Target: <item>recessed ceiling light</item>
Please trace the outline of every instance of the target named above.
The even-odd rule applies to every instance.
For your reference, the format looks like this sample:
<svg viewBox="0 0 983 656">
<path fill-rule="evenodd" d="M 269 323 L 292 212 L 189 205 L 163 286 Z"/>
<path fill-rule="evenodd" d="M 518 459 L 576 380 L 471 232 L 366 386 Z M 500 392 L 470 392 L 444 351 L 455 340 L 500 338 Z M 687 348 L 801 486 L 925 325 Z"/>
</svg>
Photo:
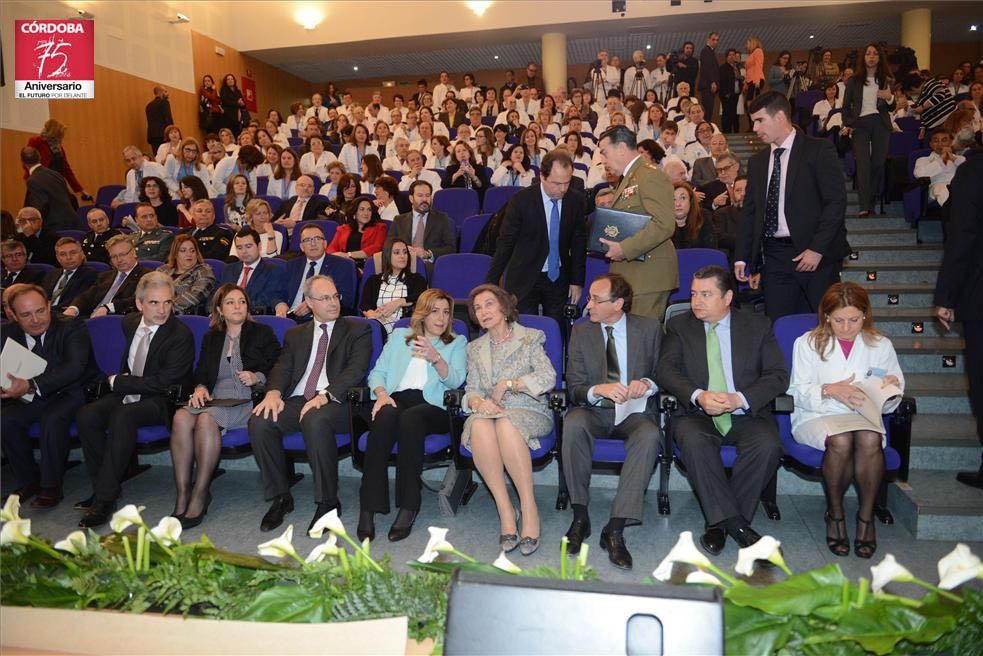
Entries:
<svg viewBox="0 0 983 656">
<path fill-rule="evenodd" d="M 360 68 L 356 65 L 357 66 L 353 66 L 353 71 L 358 71 L 359 69 Z"/>
<path fill-rule="evenodd" d="M 974 24 L 973 23 L 970 27 L 970 31 L 977 31 L 978 29 L 978 25 Z"/>
<path fill-rule="evenodd" d="M 494 55 L 494 59 L 497 60 L 499 59 L 499 55 Z"/>
<path fill-rule="evenodd" d="M 314 30 L 323 21 L 324 17 L 323 13 L 318 8 L 307 6 L 303 6 L 295 12 L 294 17 L 296 21 L 306 30 Z"/>
<path fill-rule="evenodd" d="M 471 11 L 478 17 L 482 16 L 492 3 L 492 0 L 467 0 L 466 3 Z"/>
<path fill-rule="evenodd" d="M 815 35 L 809 35 L 809 39 L 814 39 L 815 37 Z"/>
<path fill-rule="evenodd" d="M 651 44 L 648 44 L 644 47 L 646 47 L 646 49 L 650 50 L 652 48 Z"/>
</svg>

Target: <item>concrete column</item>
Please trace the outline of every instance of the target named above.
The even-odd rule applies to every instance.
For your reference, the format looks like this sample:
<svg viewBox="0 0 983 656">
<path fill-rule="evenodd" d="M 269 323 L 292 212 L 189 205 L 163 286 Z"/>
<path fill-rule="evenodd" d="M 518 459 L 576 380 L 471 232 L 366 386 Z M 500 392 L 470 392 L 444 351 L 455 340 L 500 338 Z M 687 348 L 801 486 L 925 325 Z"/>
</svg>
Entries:
<svg viewBox="0 0 983 656">
<path fill-rule="evenodd" d="M 551 94 L 559 88 L 566 89 L 567 69 L 567 39 L 565 33 L 543 33 L 541 40 L 542 58 L 542 75 L 546 93 Z"/>
<path fill-rule="evenodd" d="M 931 69 L 932 10 L 928 8 L 919 8 L 903 11 L 901 15 L 901 45 L 913 49 L 917 55 L 918 64 L 921 69 Z"/>
</svg>

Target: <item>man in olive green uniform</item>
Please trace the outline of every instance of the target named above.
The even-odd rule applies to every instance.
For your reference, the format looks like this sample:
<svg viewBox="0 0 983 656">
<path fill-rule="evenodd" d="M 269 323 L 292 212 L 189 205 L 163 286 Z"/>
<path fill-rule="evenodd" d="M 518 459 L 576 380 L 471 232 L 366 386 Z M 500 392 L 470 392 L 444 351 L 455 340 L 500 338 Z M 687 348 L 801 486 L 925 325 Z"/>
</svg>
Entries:
<svg viewBox="0 0 983 656">
<path fill-rule="evenodd" d="M 136 248 L 138 260 L 155 260 L 163 262 L 167 261 L 174 235 L 160 226 L 153 206 L 148 203 L 140 203 L 135 210 L 135 221 L 137 228 L 129 235 Z"/>
<path fill-rule="evenodd" d="M 626 126 L 614 126 L 601 133 L 599 146 L 606 168 L 623 178 L 613 192 L 599 192 L 596 204 L 652 217 L 647 226 L 632 236 L 621 241 L 601 240 L 608 247 L 607 256 L 612 262 L 610 272 L 624 275 L 634 291 L 633 312 L 663 322 L 669 294 L 679 286 L 677 256 L 671 239 L 675 230 L 673 207 L 673 188 L 667 176 L 653 165 L 649 165 L 637 154 L 635 135 Z"/>
</svg>

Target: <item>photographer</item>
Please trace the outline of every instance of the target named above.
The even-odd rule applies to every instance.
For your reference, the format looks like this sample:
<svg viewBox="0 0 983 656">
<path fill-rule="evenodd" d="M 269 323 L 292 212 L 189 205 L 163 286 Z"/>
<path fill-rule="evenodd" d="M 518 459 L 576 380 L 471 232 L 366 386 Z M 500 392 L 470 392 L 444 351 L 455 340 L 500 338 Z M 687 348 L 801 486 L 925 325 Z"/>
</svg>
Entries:
<svg viewBox="0 0 983 656">
<path fill-rule="evenodd" d="M 626 96 L 634 96 L 638 98 L 644 98 L 646 91 L 652 87 L 652 78 L 650 73 L 645 67 L 646 62 L 644 58 L 644 53 L 640 50 L 635 50 L 632 55 L 633 65 L 626 69 L 624 78 L 626 87 Z"/>
</svg>

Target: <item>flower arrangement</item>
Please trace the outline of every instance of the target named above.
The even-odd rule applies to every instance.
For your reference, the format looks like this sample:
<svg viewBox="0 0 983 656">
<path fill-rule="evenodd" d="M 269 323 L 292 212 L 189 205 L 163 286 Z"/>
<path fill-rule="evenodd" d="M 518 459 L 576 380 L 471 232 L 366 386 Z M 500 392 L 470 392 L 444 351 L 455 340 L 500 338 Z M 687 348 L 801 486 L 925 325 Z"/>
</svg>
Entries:
<svg viewBox="0 0 983 656">
<path fill-rule="evenodd" d="M 427 546 L 406 574 L 394 571 L 388 559 L 374 559 L 368 539 L 360 544 L 351 538 L 335 512 L 323 515 L 308 535 L 322 541 L 304 558 L 294 548 L 292 524 L 279 536 L 258 546 L 258 557 L 218 550 L 206 535 L 193 543 L 182 543 L 180 522 L 167 516 L 152 528 L 146 524 L 139 506 L 127 505 L 113 516 L 107 537 L 75 531 L 53 545 L 31 533 L 31 521 L 19 516 L 19 499 L 12 495 L 0 512 L 0 556 L 0 604 L 57 608 L 110 608 L 137 613 L 149 611 L 240 620 L 309 623 L 407 616 L 411 639 L 433 639 L 439 652 L 446 618 L 449 575 L 455 569 L 585 581 L 596 576 L 587 563 L 589 548 L 584 544 L 572 566 L 568 564 L 566 537 L 561 540 L 559 569 L 543 566 L 522 570 L 502 554 L 490 565 L 457 550 L 448 540 L 448 529 L 430 526 Z M 847 580 L 837 564 L 794 575 L 785 563 L 778 541 L 768 535 L 739 553 L 734 573 L 748 578 L 761 563 L 782 569 L 786 579 L 764 587 L 754 586 L 718 568 L 694 545 L 692 533 L 686 531 L 652 574 L 651 581 L 671 582 L 685 568 L 685 583 L 720 587 L 724 598 L 726 652 L 736 654 L 853 654 L 924 653 L 979 654 L 983 648 L 983 596 L 978 589 L 953 590 L 983 575 L 983 563 L 961 543 L 938 563 L 939 585 L 918 579 L 889 554 L 856 584 Z M 920 600 L 888 593 L 885 585 L 909 583 L 927 590 Z"/>
</svg>

